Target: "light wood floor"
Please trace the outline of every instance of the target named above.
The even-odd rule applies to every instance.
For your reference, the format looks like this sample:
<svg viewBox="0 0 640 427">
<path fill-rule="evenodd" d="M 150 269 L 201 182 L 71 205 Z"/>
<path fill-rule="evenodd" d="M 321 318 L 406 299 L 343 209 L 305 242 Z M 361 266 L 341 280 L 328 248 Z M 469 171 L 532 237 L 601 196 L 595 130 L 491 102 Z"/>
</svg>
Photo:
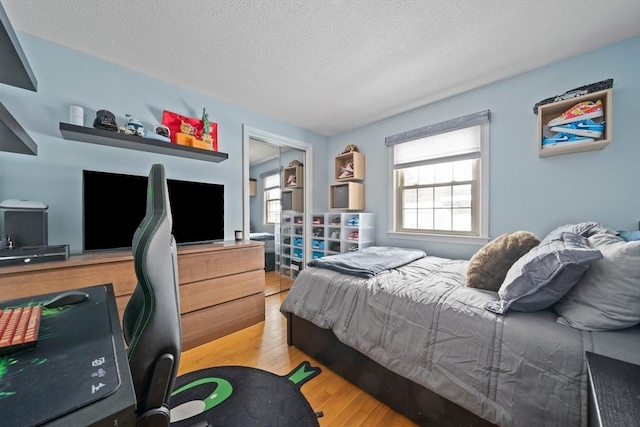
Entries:
<svg viewBox="0 0 640 427">
<path fill-rule="evenodd" d="M 253 367 L 269 371 L 284 376 L 304 360 L 309 360 L 313 366 L 322 367 L 322 373 L 302 386 L 301 390 L 315 411 L 322 411 L 325 415 L 318 420 L 322 427 L 378 426 L 390 427 L 415 426 L 412 422 L 332 372 L 324 366 L 293 347 L 288 347 L 286 343 L 286 319 L 278 310 L 287 292 L 273 295 L 266 298 L 266 321 L 182 353 L 178 375 L 213 366 L 236 365 Z"/>
<path fill-rule="evenodd" d="M 269 272 L 265 272 L 265 295 L 267 296 L 275 294 L 280 292 L 283 290 L 288 290 L 291 286 L 294 280 L 281 276 L 277 271 L 273 271 Z"/>
</svg>

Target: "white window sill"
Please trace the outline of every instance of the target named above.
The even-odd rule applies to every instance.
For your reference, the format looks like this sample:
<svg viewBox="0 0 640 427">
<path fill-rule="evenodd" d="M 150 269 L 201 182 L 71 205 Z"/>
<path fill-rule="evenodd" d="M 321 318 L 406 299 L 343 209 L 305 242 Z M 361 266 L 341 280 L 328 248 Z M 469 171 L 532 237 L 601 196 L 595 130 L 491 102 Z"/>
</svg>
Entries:
<svg viewBox="0 0 640 427">
<path fill-rule="evenodd" d="M 400 232 L 388 232 L 387 234 L 390 239 L 415 240 L 439 243 L 464 244 L 467 245 L 483 246 L 490 241 L 489 237 L 464 236 L 452 235 L 427 234 Z"/>
</svg>

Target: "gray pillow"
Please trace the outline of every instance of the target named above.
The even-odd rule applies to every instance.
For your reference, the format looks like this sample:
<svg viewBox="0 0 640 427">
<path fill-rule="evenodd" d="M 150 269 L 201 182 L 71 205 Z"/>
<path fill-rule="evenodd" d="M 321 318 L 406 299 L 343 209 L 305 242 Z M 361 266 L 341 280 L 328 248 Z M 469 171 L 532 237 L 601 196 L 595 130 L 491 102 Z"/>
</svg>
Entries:
<svg viewBox="0 0 640 427">
<path fill-rule="evenodd" d="M 559 238 L 563 232 L 568 232 L 577 234 L 580 236 L 587 237 L 595 232 L 603 231 L 603 227 L 599 223 L 595 222 L 581 222 L 583 223 L 571 224 L 566 224 L 558 227 L 547 234 L 542 240 L 542 242 Z"/>
<path fill-rule="evenodd" d="M 541 242 L 536 236 L 529 232 L 523 231 L 518 231 L 513 233 L 504 234 L 500 236 L 480 249 L 470 260 L 465 281 L 465 286 L 470 287 L 494 291 L 498 291 L 505 278 L 508 271 L 515 262 L 529 251 Z"/>
<path fill-rule="evenodd" d="M 543 241 L 521 258 L 510 268 L 498 293 L 500 300 L 487 303 L 485 309 L 502 315 L 509 309 L 528 312 L 540 310 L 551 306 L 566 294 L 578 281 L 592 262 L 602 258 L 600 251 L 589 247 L 586 239 L 574 233 L 564 232 L 556 237 Z"/>
<path fill-rule="evenodd" d="M 562 299 L 553 307 L 560 316 L 558 322 L 578 329 L 590 331 L 607 331 L 630 327 L 640 323 L 640 241 L 625 242 L 622 238 L 609 234 L 594 234 L 588 240 L 590 246 L 601 251 L 604 258 L 593 263 L 578 284 Z"/>
</svg>

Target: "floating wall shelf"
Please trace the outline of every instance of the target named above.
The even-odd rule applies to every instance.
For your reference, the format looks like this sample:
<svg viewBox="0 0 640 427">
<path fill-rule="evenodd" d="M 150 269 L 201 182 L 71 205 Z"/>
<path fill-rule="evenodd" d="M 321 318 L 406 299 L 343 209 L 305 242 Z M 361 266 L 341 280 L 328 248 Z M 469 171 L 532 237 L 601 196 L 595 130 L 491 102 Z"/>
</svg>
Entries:
<svg viewBox="0 0 640 427">
<path fill-rule="evenodd" d="M 219 152 L 201 149 L 141 137 L 133 135 L 129 135 L 116 132 L 69 124 L 60 122 L 60 130 L 64 139 L 133 150 L 150 152 L 154 153 L 205 161 L 217 163 L 228 159 L 228 154 Z"/>
<path fill-rule="evenodd" d="M 35 142 L 27 133 L 1 102 L 0 103 L 0 151 L 16 153 L 20 154 L 37 155 L 37 145 Z"/>
<path fill-rule="evenodd" d="M 34 74 L 21 47 L 18 39 L 4 9 L 0 3 L 0 82 L 9 85 L 37 92 L 37 82 Z M 0 102 L 0 151 L 32 155 L 37 155 L 37 145 L 24 129 L 10 113 L 4 105 Z"/>
<path fill-rule="evenodd" d="M 13 86 L 33 91 L 37 91 L 37 81 L 24 52 L 5 12 L 0 4 L 0 59 L 0 82 Z"/>
</svg>

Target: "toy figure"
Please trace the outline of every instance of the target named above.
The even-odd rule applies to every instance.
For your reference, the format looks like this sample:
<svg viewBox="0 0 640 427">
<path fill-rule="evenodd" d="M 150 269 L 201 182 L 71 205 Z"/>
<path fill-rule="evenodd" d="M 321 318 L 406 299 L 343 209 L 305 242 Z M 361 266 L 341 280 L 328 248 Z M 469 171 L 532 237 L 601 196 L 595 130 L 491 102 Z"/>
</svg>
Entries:
<svg viewBox="0 0 640 427">
<path fill-rule="evenodd" d="M 144 136 L 144 128 L 142 124 L 139 120 L 134 119 L 130 114 L 125 114 L 127 121 L 123 131 L 122 127 L 119 129 L 125 133 L 125 134 L 132 135 Z"/>
<path fill-rule="evenodd" d="M 212 142 L 212 137 L 210 134 L 211 130 L 211 126 L 209 118 L 205 108 L 203 108 L 203 117 L 202 115 L 203 129 L 201 139 L 204 142 L 210 146 L 211 146 Z"/>
<path fill-rule="evenodd" d="M 194 136 L 196 132 L 196 128 L 190 124 L 184 121 L 181 121 L 180 129 L 180 133 L 181 133 Z"/>
</svg>

